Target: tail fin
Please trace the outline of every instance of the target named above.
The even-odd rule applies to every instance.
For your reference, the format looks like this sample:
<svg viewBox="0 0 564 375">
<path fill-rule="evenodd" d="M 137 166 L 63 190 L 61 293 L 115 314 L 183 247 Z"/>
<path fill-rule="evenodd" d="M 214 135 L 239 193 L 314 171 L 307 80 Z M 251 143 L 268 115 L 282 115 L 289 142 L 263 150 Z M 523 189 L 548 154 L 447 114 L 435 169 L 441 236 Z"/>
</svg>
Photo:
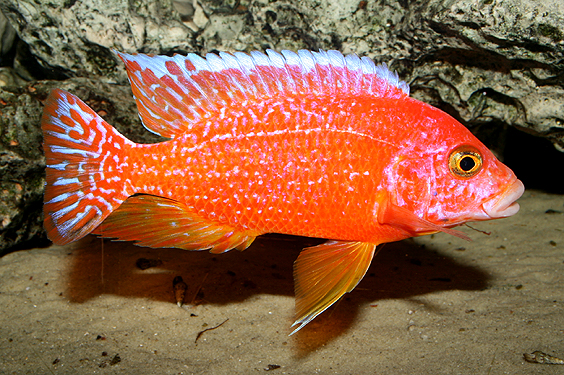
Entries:
<svg viewBox="0 0 564 375">
<path fill-rule="evenodd" d="M 124 146 L 132 144 L 77 97 L 67 92 L 56 89 L 48 97 L 42 118 L 43 146 L 46 158 L 46 182 L 44 200 L 44 226 L 50 239 L 57 244 L 65 244 L 82 238 L 94 229 L 116 208 L 129 196 L 126 182 L 123 178 L 124 169 L 127 165 L 123 156 Z"/>
</svg>

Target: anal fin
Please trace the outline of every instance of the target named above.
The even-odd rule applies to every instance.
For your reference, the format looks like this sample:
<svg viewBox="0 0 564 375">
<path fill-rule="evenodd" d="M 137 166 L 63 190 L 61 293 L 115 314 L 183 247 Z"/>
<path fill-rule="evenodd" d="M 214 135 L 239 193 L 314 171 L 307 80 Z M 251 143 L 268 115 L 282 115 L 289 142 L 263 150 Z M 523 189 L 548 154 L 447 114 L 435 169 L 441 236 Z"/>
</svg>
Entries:
<svg viewBox="0 0 564 375">
<path fill-rule="evenodd" d="M 364 276 L 372 260 L 376 246 L 376 244 L 361 242 L 335 241 L 329 241 L 323 244 L 305 249 L 301 252 L 294 265 L 294 271 L 296 302 L 296 320 L 292 326 L 297 326 L 292 335 L 333 304 L 344 294 L 353 290 Z"/>
<path fill-rule="evenodd" d="M 213 253 L 221 253 L 234 248 L 241 250 L 247 248 L 260 233 L 247 230 L 242 230 L 226 224 L 217 223 L 203 218 L 191 211 L 183 204 L 177 201 L 162 197 L 150 195 L 137 195 L 130 197 L 101 224 L 92 232 L 103 237 L 126 241 L 135 241 L 135 245 L 157 248 L 178 248 L 188 250 L 209 250 Z"/>
</svg>

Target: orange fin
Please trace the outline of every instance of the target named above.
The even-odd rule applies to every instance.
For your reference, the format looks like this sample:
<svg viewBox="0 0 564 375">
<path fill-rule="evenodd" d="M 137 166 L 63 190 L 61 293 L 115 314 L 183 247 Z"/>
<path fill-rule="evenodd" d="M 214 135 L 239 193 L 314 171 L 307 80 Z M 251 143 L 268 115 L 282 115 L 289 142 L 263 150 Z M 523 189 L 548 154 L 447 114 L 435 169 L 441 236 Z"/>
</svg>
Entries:
<svg viewBox="0 0 564 375">
<path fill-rule="evenodd" d="M 57 89 L 52 91 L 46 102 L 41 123 L 43 134 L 43 144 L 46 160 L 46 177 L 44 201 L 44 226 L 50 240 L 60 245 L 75 241 L 85 236 L 98 226 L 105 218 L 127 198 L 127 185 L 122 168 L 123 158 L 122 154 L 126 144 L 133 144 L 124 137 L 77 97 L 62 90 Z"/>
<path fill-rule="evenodd" d="M 463 239 L 468 241 L 472 241 L 467 235 L 460 231 L 455 230 L 443 227 L 421 218 L 416 215 L 407 209 L 388 202 L 386 204 L 382 204 L 378 212 L 378 222 L 381 224 L 387 224 L 401 229 L 415 236 L 417 236 L 434 233 L 441 231 L 446 233 Z"/>
<path fill-rule="evenodd" d="M 248 247 L 259 233 L 248 230 L 241 230 L 229 225 L 216 223 L 202 218 L 188 209 L 185 205 L 175 200 L 151 195 L 136 195 L 130 197 L 97 228 L 93 233 L 103 237 L 126 241 L 135 241 L 136 245 L 157 248 L 178 248 L 188 250 L 204 250 L 208 249 L 213 253 L 221 253 L 234 248 L 242 250 Z"/>
<path fill-rule="evenodd" d="M 376 244 L 361 242 L 335 241 L 329 241 L 323 244 L 305 249 L 301 252 L 294 265 L 294 271 L 296 302 L 296 320 L 292 326 L 297 326 L 292 335 L 333 304 L 345 293 L 352 291 L 364 276 L 372 260 L 376 246 Z"/>
</svg>

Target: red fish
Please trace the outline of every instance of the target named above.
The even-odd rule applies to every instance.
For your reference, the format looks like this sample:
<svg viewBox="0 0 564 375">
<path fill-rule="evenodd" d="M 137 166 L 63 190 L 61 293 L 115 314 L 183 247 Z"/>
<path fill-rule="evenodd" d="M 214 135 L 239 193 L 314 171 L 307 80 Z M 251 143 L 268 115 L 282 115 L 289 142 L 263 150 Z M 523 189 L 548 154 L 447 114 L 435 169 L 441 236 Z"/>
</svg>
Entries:
<svg viewBox="0 0 564 375">
<path fill-rule="evenodd" d="M 90 233 L 151 247 L 170 247 L 219 253 L 235 248 L 243 251 L 259 235 L 271 232 L 331 239 L 327 243 L 302 250 L 294 266 L 297 317 L 294 326 L 299 330 L 358 284 L 369 266 L 378 244 L 441 231 L 468 238 L 451 228 L 467 222 L 507 217 L 516 213 L 524 184 L 461 124 L 442 111 L 409 97 L 409 87 L 383 65 L 376 65 L 369 58 L 324 51 L 268 52 L 208 54 L 205 59 L 194 54 L 174 57 L 118 54 L 124 62 L 144 127 L 170 140 L 156 144 L 136 144 L 126 139 L 77 97 L 55 89 L 47 101 L 42 122 L 46 160 L 45 225 L 49 238 L 57 244 L 66 244 Z"/>
</svg>

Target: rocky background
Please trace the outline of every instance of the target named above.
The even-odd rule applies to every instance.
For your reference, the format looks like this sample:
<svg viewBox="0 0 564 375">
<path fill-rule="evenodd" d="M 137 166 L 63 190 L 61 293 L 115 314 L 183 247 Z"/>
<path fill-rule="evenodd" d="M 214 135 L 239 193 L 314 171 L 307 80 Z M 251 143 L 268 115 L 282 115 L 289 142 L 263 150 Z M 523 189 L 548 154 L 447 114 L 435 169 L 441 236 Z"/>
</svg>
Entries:
<svg viewBox="0 0 564 375">
<path fill-rule="evenodd" d="M 0 0 L 0 255 L 8 251 L 48 243 L 42 228 L 42 198 L 44 161 L 41 148 L 40 119 L 43 102 L 52 88 L 59 87 L 75 93 L 130 139 L 140 142 L 155 142 L 155 138 L 141 127 L 123 67 L 111 50 L 162 54 L 267 49 L 332 49 L 369 56 L 377 62 L 385 62 L 410 84 L 415 97 L 445 110 L 471 129 L 514 169 L 527 186 L 563 193 L 562 172 L 564 146 L 564 3 L 560 0 L 433 0 L 429 1 L 321 0 L 83 0 L 52 0 L 48 1 Z"/>
</svg>

